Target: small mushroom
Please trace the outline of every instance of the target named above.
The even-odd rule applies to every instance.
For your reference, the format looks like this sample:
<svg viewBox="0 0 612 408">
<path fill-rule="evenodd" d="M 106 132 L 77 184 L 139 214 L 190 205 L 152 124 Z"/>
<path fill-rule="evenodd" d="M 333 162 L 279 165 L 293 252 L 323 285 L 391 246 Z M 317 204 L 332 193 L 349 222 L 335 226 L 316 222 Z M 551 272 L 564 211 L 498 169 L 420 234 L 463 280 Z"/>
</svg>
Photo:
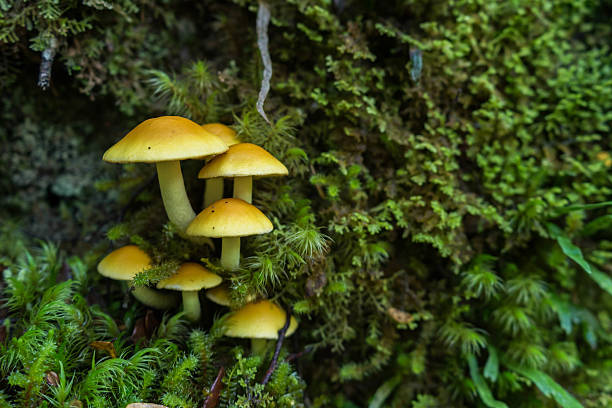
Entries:
<svg viewBox="0 0 612 408">
<path fill-rule="evenodd" d="M 225 198 L 215 202 L 201 212 L 188 227 L 186 233 L 191 236 L 199 236 L 215 238 L 222 238 L 221 264 L 224 268 L 232 270 L 238 268 L 240 257 L 240 237 L 266 233 L 273 230 L 273 226 L 270 220 L 256 207 L 240 199 L 232 198 Z"/>
<path fill-rule="evenodd" d="M 216 287 L 206 291 L 206 297 L 214 303 L 219 305 L 228 307 L 231 306 L 231 296 L 229 287 L 225 283 Z M 254 294 L 250 294 L 245 297 L 246 302 L 252 302 L 255 298 Z"/>
<path fill-rule="evenodd" d="M 234 177 L 234 198 L 238 198 L 250 203 L 252 202 L 252 177 L 278 176 L 287 175 L 289 170 L 278 160 L 268 152 L 259 146 L 249 143 L 240 143 L 231 146 L 228 151 L 214 158 L 200 170 L 198 177 L 206 179 L 224 177 Z"/>
<path fill-rule="evenodd" d="M 114 251 L 109 254 L 98 264 L 97 269 L 100 274 L 111 279 L 123 281 L 128 281 L 133 279 L 136 274 L 145 270 L 151 268 L 151 259 L 146 252 L 134 245 L 128 245 Z M 134 297 L 147 306 L 157 309 L 168 309 L 174 306 L 178 303 L 178 296 L 170 293 L 163 293 L 147 287 L 135 287 L 132 293 Z"/>
<path fill-rule="evenodd" d="M 214 303 L 223 306 L 227 307 L 231 305 L 231 299 L 228 287 L 225 285 L 221 285 L 206 291 L 206 297 Z"/>
<path fill-rule="evenodd" d="M 201 307 L 198 294 L 199 290 L 217 286 L 222 282 L 222 278 L 196 263 L 189 262 L 182 265 L 173 276 L 158 282 L 157 289 L 166 289 L 182 291 L 183 307 L 186 316 L 190 321 L 195 322 L 199 320 L 201 316 Z"/>
<path fill-rule="evenodd" d="M 235 312 L 230 313 L 225 323 L 225 337 L 251 338 L 251 346 L 253 354 L 261 355 L 264 353 L 268 339 L 277 339 L 279 330 L 285 325 L 287 316 L 286 312 L 276 304 L 266 300 L 250 303 Z M 285 335 L 287 337 L 294 333 L 297 328 L 298 324 L 297 320 L 291 316 L 290 324 Z"/>
<path fill-rule="evenodd" d="M 219 137 L 228 147 L 240 143 L 236 136 L 236 132 L 228 126 L 218 123 L 213 123 L 202 125 L 203 129 Z M 204 200 L 204 208 L 223 197 L 223 190 L 224 184 L 223 177 L 218 177 L 214 178 L 207 178 L 206 180 Z"/>
<path fill-rule="evenodd" d="M 122 139 L 105 152 L 102 160 L 115 163 L 132 163 L 143 162 L 156 164 L 162 199 L 169 219 L 182 233 L 193 219 L 195 215 L 186 192 L 181 170 L 180 160 L 191 159 L 200 159 L 225 152 L 228 148 L 226 144 L 216 136 L 206 131 L 202 127 L 186 118 L 175 116 L 164 116 L 144 121 L 131 131 Z"/>
</svg>

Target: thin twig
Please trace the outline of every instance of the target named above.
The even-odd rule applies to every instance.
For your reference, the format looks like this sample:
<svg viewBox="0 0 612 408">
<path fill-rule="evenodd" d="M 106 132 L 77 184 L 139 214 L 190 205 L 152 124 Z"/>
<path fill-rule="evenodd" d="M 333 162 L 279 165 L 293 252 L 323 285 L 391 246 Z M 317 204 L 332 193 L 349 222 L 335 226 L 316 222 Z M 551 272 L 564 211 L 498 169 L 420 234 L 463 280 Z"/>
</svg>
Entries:
<svg viewBox="0 0 612 408">
<path fill-rule="evenodd" d="M 264 377 L 260 383 L 265 386 L 270 379 L 276 367 L 281 348 L 287 331 L 290 325 L 291 317 L 291 310 L 289 309 L 286 313 L 286 320 L 284 325 L 278 332 L 278 339 L 276 345 L 275 351 L 271 362 L 269 367 Z"/>
<path fill-rule="evenodd" d="M 42 51 L 39 73 L 38 86 L 44 90 L 48 89 L 50 84 L 51 76 L 52 66 L 56 53 L 59 44 L 56 38 L 52 37 L 49 41 L 47 47 Z"/>
<path fill-rule="evenodd" d="M 287 362 L 290 362 L 303 356 L 306 354 L 310 353 L 313 349 L 313 347 L 311 346 L 307 346 L 305 349 L 297 353 L 293 353 L 287 356 L 288 357 L 284 360 Z"/>
<path fill-rule="evenodd" d="M 215 408 L 218 404 L 221 390 L 223 386 L 222 379 L 225 373 L 225 367 L 221 366 L 218 372 L 218 374 L 212 385 L 210 392 L 205 401 L 202 408 Z"/>
<path fill-rule="evenodd" d="M 267 4 L 263 1 L 259 0 L 259 5 L 256 23 L 257 39 L 257 43 L 264 68 L 261 87 L 256 104 L 257 110 L 266 122 L 270 123 L 264 110 L 264 103 L 270 88 L 270 82 L 272 75 L 272 63 L 268 48 L 269 40 L 267 31 L 270 19 L 270 11 Z"/>
</svg>

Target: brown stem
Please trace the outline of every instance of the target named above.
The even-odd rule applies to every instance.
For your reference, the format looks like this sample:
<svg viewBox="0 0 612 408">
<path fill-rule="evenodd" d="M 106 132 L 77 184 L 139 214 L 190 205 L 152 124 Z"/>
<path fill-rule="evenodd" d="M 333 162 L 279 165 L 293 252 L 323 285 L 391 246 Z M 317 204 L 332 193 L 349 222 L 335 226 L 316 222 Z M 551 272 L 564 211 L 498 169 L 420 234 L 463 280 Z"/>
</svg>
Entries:
<svg viewBox="0 0 612 408">
<path fill-rule="evenodd" d="M 223 388 L 222 379 L 225 373 L 225 369 L 222 365 L 219 370 L 216 378 L 214 381 L 209 394 L 204 402 L 202 408 L 215 408 L 218 404 L 220 396 L 221 389 Z"/>
<path fill-rule="evenodd" d="M 290 362 L 301 357 L 306 354 L 310 353 L 313 349 L 313 347 L 311 346 L 307 346 L 305 349 L 300 352 L 296 353 L 289 354 L 285 360 L 285 361 Z"/>
<path fill-rule="evenodd" d="M 291 319 L 291 311 L 289 308 L 286 313 L 286 320 L 284 325 L 278 332 L 278 339 L 276 345 L 275 351 L 271 362 L 269 367 L 264 377 L 261 382 L 262 385 L 266 385 L 269 381 L 276 367 L 281 348 L 287 331 L 290 325 Z"/>
</svg>

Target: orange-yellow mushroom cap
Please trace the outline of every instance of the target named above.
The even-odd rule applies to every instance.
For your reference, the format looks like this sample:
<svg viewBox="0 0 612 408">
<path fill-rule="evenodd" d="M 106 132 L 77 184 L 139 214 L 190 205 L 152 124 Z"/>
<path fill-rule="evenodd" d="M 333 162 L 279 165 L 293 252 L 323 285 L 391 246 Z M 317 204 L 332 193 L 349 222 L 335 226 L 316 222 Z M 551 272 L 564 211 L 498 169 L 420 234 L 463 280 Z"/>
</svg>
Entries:
<svg viewBox="0 0 612 408">
<path fill-rule="evenodd" d="M 236 132 L 231 128 L 225 125 L 219 123 L 203 124 L 202 128 L 208 132 L 213 134 L 220 138 L 227 146 L 231 146 L 240 142 L 236 135 Z"/>
<path fill-rule="evenodd" d="M 231 337 L 269 339 L 274 339 L 278 338 L 278 332 L 285 324 L 287 315 L 285 311 L 275 304 L 267 300 L 263 300 L 248 304 L 237 311 L 230 314 L 225 323 L 226 330 L 225 335 Z M 297 320 L 291 316 L 290 324 L 285 336 L 293 334 L 297 328 L 298 324 Z"/>
<path fill-rule="evenodd" d="M 128 245 L 114 251 L 109 254 L 99 263 L 97 268 L 99 273 L 104 276 L 116 280 L 132 280 L 136 274 L 151 268 L 152 260 L 143 250 L 134 245 Z M 173 294 L 165 294 L 146 287 L 135 287 L 132 292 L 133 296 L 145 305 L 158 309 L 167 309 L 174 306 L 177 300 L 177 296 Z"/>
<path fill-rule="evenodd" d="M 206 297 L 213 302 L 220 305 L 225 306 L 230 306 L 231 302 L 230 293 L 229 295 L 229 290 L 226 285 L 221 285 L 206 291 Z"/>
<path fill-rule="evenodd" d="M 289 174 L 287 168 L 277 159 L 261 147 L 250 143 L 240 143 L 231 146 L 228 151 L 216 157 L 201 169 L 197 178 L 234 177 L 257 176 L 280 176 Z"/>
<path fill-rule="evenodd" d="M 135 245 L 127 245 L 112 252 L 105 257 L 97 266 L 98 272 L 102 275 L 109 278 L 117 280 L 131 280 L 138 273 L 151 267 L 151 259 L 148 254 Z"/>
<path fill-rule="evenodd" d="M 273 230 L 273 226 L 270 220 L 258 209 L 254 206 L 240 199 L 232 198 L 224 198 L 215 202 L 205 209 L 191 222 L 186 231 L 188 235 L 218 238 L 231 237 L 238 237 L 261 234 L 269 232 Z"/>
<path fill-rule="evenodd" d="M 222 278 L 200 265 L 196 263 L 189 262 L 182 265 L 175 274 L 157 283 L 157 289 L 167 289 L 181 291 L 197 291 L 201 289 L 210 288 L 217 286 L 222 282 Z"/>
<path fill-rule="evenodd" d="M 205 130 L 199 125 L 188 119 L 177 116 L 163 116 L 158 118 L 148 119 L 141 123 L 131 131 L 122 139 L 106 151 L 103 157 L 104 161 L 119 163 L 144 162 L 152 163 L 156 162 L 191 159 L 198 159 L 225 152 L 229 147 L 218 137 Z"/>
</svg>

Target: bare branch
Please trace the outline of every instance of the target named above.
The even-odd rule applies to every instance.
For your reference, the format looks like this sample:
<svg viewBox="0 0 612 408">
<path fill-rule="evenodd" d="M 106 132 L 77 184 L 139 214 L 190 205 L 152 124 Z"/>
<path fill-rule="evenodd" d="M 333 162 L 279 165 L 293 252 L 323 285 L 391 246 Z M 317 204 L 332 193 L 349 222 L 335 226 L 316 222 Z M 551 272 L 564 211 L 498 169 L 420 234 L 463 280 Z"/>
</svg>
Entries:
<svg viewBox="0 0 612 408">
<path fill-rule="evenodd" d="M 285 361 L 290 362 L 303 356 L 313 351 L 313 347 L 309 346 L 308 345 L 305 349 L 297 353 L 289 354 L 285 360 Z"/>
<path fill-rule="evenodd" d="M 269 367 L 264 377 L 261 382 L 264 386 L 270 379 L 276 367 L 281 348 L 287 331 L 290 325 L 291 317 L 291 311 L 287 309 L 286 316 L 286 320 L 284 325 L 278 332 L 278 339 L 276 345 L 275 351 L 271 362 Z"/>
<path fill-rule="evenodd" d="M 210 392 L 205 401 L 202 408 L 215 408 L 218 404 L 220 396 L 221 389 L 223 388 L 222 379 L 225 373 L 225 369 L 222 365 L 218 372 L 218 374 L 212 385 Z"/>
<path fill-rule="evenodd" d="M 259 1 L 259 5 L 256 23 L 257 39 L 257 43 L 261 56 L 264 67 L 263 76 L 256 106 L 257 110 L 264 119 L 269 123 L 270 123 L 264 110 L 264 103 L 270 88 L 270 82 L 272 75 L 272 63 L 268 47 L 269 41 L 267 32 L 270 19 L 270 11 L 267 4 L 263 1 Z"/>
<path fill-rule="evenodd" d="M 39 73 L 38 86 L 45 90 L 49 88 L 51 77 L 51 73 L 53 61 L 55 57 L 56 52 L 58 45 L 58 40 L 53 36 L 50 40 L 48 45 L 42 53 Z"/>
</svg>

